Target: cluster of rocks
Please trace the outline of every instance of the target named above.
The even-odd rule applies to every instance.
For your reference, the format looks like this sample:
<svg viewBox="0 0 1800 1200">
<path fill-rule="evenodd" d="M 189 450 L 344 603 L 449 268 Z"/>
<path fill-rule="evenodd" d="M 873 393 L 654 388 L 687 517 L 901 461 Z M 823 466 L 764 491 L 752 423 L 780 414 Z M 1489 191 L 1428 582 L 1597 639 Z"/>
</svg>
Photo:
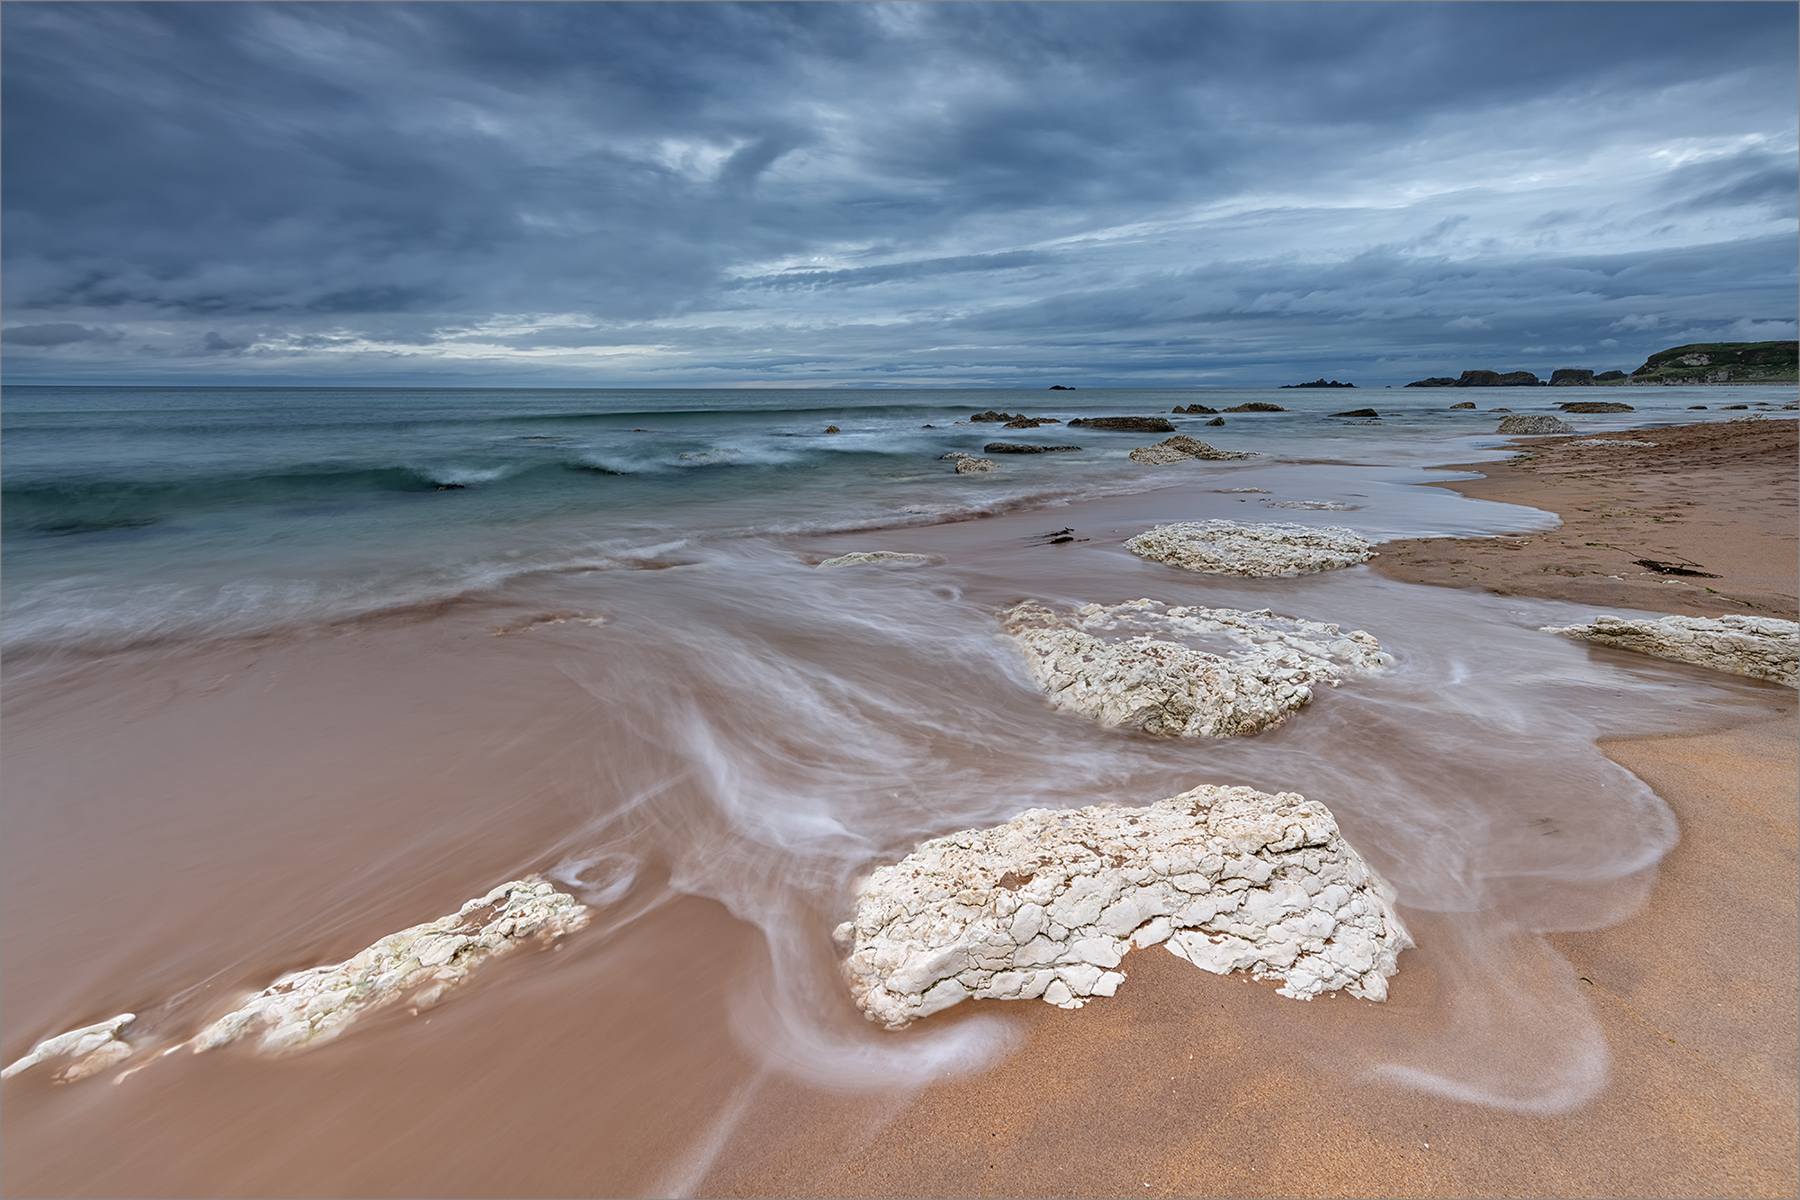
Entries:
<svg viewBox="0 0 1800 1200">
<path fill-rule="evenodd" d="M 1611 370 L 1597 374 L 1589 369 L 1565 369 L 1555 369 L 1549 382 L 1550 386 L 1592 386 L 1599 384 L 1625 380 L 1627 376 L 1623 371 Z"/>
<path fill-rule="evenodd" d="M 1196 460 L 1230 460 L 1257 457 L 1256 452 L 1222 450 L 1185 435 L 1175 435 L 1153 446 L 1136 448 L 1128 456 L 1134 462 L 1156 465 Z"/>
<path fill-rule="evenodd" d="M 1546 414 L 1516 414 L 1504 417 L 1497 430 L 1498 434 L 1530 435 L 1564 434 L 1577 432 L 1574 427 L 1557 417 Z"/>
<path fill-rule="evenodd" d="M 1372 544 L 1354 531 L 1336 526 L 1316 527 L 1272 522 L 1246 524 L 1220 520 L 1159 525 L 1127 541 L 1125 547 L 1140 556 L 1197 572 L 1262 577 L 1292 576 L 1361 564 L 1376 556 Z"/>
<path fill-rule="evenodd" d="M 941 460 L 952 461 L 955 465 L 955 472 L 960 475 L 991 472 L 998 469 L 998 464 L 992 460 L 977 457 L 961 451 L 955 451 L 941 456 Z"/>
<path fill-rule="evenodd" d="M 1030 454 L 1076 452 L 1081 450 L 1081 446 L 1071 445 L 1059 445 L 1053 446 L 1000 442 L 990 442 L 983 447 L 984 453 L 995 454 Z"/>
<path fill-rule="evenodd" d="M 1121 416 L 1109 417 L 1077 418 L 1067 423 L 1071 429 L 1078 426 L 1111 431 L 1154 432 L 1174 433 L 1175 426 L 1162 417 Z"/>
<path fill-rule="evenodd" d="M 1336 685 L 1345 674 L 1378 672 L 1394 662 L 1369 633 L 1259 611 L 1165 606 L 1147 598 L 1111 607 L 1089 604 L 1067 615 L 1030 601 L 1002 613 L 1002 624 L 1054 706 L 1084 714 L 1107 726 L 1132 729 L 1160 737 L 1229 737 L 1253 734 L 1281 722 L 1312 700 L 1314 684 Z M 1169 637 L 1221 640 L 1236 644 L 1226 655 L 1203 651 Z M 1106 640 L 1094 634 L 1126 635 L 1124 640 Z"/>
<path fill-rule="evenodd" d="M 1637 620 L 1604 615 L 1589 623 L 1563 627 L 1543 627 L 1548 632 L 1800 688 L 1800 624 L 1782 619 L 1736 615 L 1708 618 L 1680 616 Z"/>
<path fill-rule="evenodd" d="M 1460 377 L 1433 377 L 1409 383 L 1405 387 L 1496 387 L 1545 386 L 1545 382 L 1528 370 L 1503 373 L 1487 370 L 1465 370 Z"/>
<path fill-rule="evenodd" d="M 1007 428 L 1035 428 L 1045 424 L 1061 423 L 1060 419 L 1047 417 L 1030 417 L 1023 414 L 1009 414 L 993 410 L 972 414 L 970 422 L 994 422 L 1001 423 Z"/>
<path fill-rule="evenodd" d="M 1187 414 L 1196 415 L 1216 415 L 1218 410 L 1204 405 L 1193 404 L 1186 406 L 1178 406 L 1171 411 L 1177 415 Z"/>
<path fill-rule="evenodd" d="M 1091 807 L 1069 811 L 1030 809 L 998 827 L 956 833 L 924 843 L 898 863 L 875 870 L 858 888 L 854 918 L 835 931 L 849 952 L 843 968 L 855 1001 L 868 1018 L 896 1029 L 969 998 L 1038 999 L 1066 1008 L 1079 1008 L 1090 995 L 1112 996 L 1126 975 L 1117 969 L 1128 950 L 1160 944 L 1198 966 L 1221 975 L 1238 969 L 1283 980 L 1279 995 L 1304 999 L 1337 990 L 1382 1001 L 1399 953 L 1413 943 L 1394 910 L 1394 893 L 1343 838 L 1330 811 L 1298 794 L 1204 785 L 1145 807 Z"/>
<path fill-rule="evenodd" d="M 1281 390 L 1294 389 L 1349 388 L 1355 388 L 1354 383 L 1343 383 L 1333 380 L 1328 381 L 1322 377 L 1320 379 L 1310 382 L 1292 385 L 1281 385 Z"/>
<path fill-rule="evenodd" d="M 818 567 L 838 567 L 877 564 L 910 565 L 925 565 L 935 561 L 931 556 L 912 553 L 885 551 L 850 552 L 817 563 Z"/>
<path fill-rule="evenodd" d="M 343 963 L 288 973 L 184 1043 L 196 1053 L 215 1049 L 256 1033 L 262 1053 L 300 1051 L 336 1036 L 361 1015 L 405 1001 L 416 1010 L 433 1005 L 481 965 L 532 943 L 543 945 L 588 925 L 590 909 L 536 875 L 505 883 L 463 905 L 457 913 L 386 936 Z M 70 1060 L 57 1078 L 75 1080 L 141 1052 L 119 1035 L 135 1016 L 123 1014 L 110 1020 L 47 1039 L 0 1074 L 8 1076 L 45 1061 Z"/>
</svg>

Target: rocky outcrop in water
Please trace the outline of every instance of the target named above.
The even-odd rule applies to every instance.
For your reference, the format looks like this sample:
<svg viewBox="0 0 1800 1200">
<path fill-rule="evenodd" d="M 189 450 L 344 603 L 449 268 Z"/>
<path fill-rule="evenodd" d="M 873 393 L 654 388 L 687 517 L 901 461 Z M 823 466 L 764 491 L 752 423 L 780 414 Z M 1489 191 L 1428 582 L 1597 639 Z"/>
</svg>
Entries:
<svg viewBox="0 0 1800 1200">
<path fill-rule="evenodd" d="M 1555 416 L 1544 414 L 1529 415 L 1523 414 L 1508 415 L 1503 419 L 1497 430 L 1498 434 L 1532 435 L 1575 433 L 1575 428 Z"/>
<path fill-rule="evenodd" d="M 1219 410 L 1200 404 L 1194 404 L 1186 406 L 1178 406 L 1171 411 L 1175 414 L 1208 415 L 1216 415 Z"/>
<path fill-rule="evenodd" d="M 1134 462 L 1157 465 L 1194 460 L 1224 460 L 1245 459 L 1259 456 L 1254 452 L 1221 450 L 1185 435 L 1175 435 L 1153 446 L 1136 448 L 1127 456 Z"/>
<path fill-rule="evenodd" d="M 1328 381 L 1322 377 L 1314 381 L 1293 385 L 1282 385 L 1280 390 L 1299 389 L 1323 389 L 1356 388 L 1353 383 L 1343 383 L 1333 380 Z"/>
<path fill-rule="evenodd" d="M 934 561 L 931 556 L 919 554 L 887 551 L 871 551 L 846 553 L 820 562 L 819 567 L 836 567 L 878 564 L 907 565 L 925 565 Z"/>
<path fill-rule="evenodd" d="M 1351 530 L 1339 527 L 1317 527 L 1280 523 L 1241 523 L 1212 519 L 1204 522 L 1186 522 L 1155 527 L 1125 542 L 1126 548 L 1143 557 L 1198 572 L 1263 577 L 1298 575 L 1359 564 L 1377 556 L 1370 542 Z"/>
<path fill-rule="evenodd" d="M 1029 601 L 1002 614 L 1002 625 L 1024 655 L 1027 666 L 1054 706 L 1087 715 L 1103 724 L 1163 737 L 1229 737 L 1253 734 L 1282 721 L 1312 700 L 1315 684 L 1334 686 L 1347 674 L 1379 671 L 1393 662 L 1369 633 L 1259 611 L 1165 606 L 1148 598 L 1112 607 L 1090 604 L 1065 615 Z M 1212 653 L 1183 643 L 1198 640 L 1228 645 L 1226 653 Z M 1107 640 L 1096 634 L 1124 635 L 1124 640 Z"/>
<path fill-rule="evenodd" d="M 262 1053 L 287 1053 L 306 1049 L 336 1036 L 362 1015 L 403 1002 L 418 1010 L 436 1003 L 485 963 L 531 944 L 546 945 L 587 925 L 589 909 L 536 875 L 503 884 L 463 905 L 457 913 L 386 936 L 343 963 L 289 972 L 184 1043 L 195 1052 L 208 1051 L 255 1034 Z M 80 1078 L 140 1052 L 118 1035 L 135 1017 L 124 1014 L 109 1021 L 47 1039 L 0 1074 L 6 1077 L 43 1062 L 66 1058 L 74 1061 L 57 1076 L 63 1080 Z"/>
<path fill-rule="evenodd" d="M 994 442 L 984 445 L 984 453 L 995 454 L 1031 454 L 1073 452 L 1081 451 L 1082 447 L 1073 445 L 1047 446 L 1000 442 Z"/>
<path fill-rule="evenodd" d="M 991 460 L 978 457 L 959 451 L 940 456 L 942 460 L 954 461 L 955 472 L 960 475 L 992 472 L 999 469 L 998 464 Z"/>
<path fill-rule="evenodd" d="M 850 952 L 843 968 L 854 1000 L 868 1018 L 895 1029 L 970 998 L 1039 999 L 1066 1008 L 1080 1008 L 1091 995 L 1111 996 L 1127 976 L 1118 969 L 1127 950 L 1158 945 L 1218 975 L 1239 969 L 1284 981 L 1277 994 L 1303 999 L 1340 989 L 1371 1000 L 1384 1000 L 1400 952 L 1413 944 L 1394 909 L 1394 894 L 1346 841 L 1325 806 L 1300 795 L 1205 785 L 1142 808 L 1031 809 L 997 827 L 956 833 L 927 842 L 898 863 L 877 869 L 859 886 L 854 917 L 835 932 Z"/>
<path fill-rule="evenodd" d="M 1559 409 L 1565 413 L 1584 414 L 1600 414 L 1636 411 L 1633 406 L 1616 402 L 1565 402 L 1558 405 Z"/>
<path fill-rule="evenodd" d="M 1592 386 L 1594 381 L 1594 372 L 1590 369 L 1573 369 L 1566 368 L 1554 370 L 1549 382 L 1551 386 Z"/>
<path fill-rule="evenodd" d="M 1650 620 L 1633 620 L 1603 614 L 1590 623 L 1563 627 L 1543 627 L 1548 632 L 1800 688 L 1800 624 L 1782 619 L 1735 615 L 1712 618 L 1673 616 Z"/>
<path fill-rule="evenodd" d="M 1159 432 L 1175 433 L 1175 426 L 1162 417 L 1121 416 L 1123 417 L 1110 417 L 1077 418 L 1068 422 L 1068 426 L 1073 428 L 1078 426 L 1109 431 Z"/>
<path fill-rule="evenodd" d="M 1464 371 L 1461 376 L 1454 379 L 1447 377 L 1434 377 L 1409 383 L 1406 387 L 1498 387 L 1543 386 L 1544 382 L 1528 370 L 1503 373 L 1490 370 L 1475 369 Z"/>
<path fill-rule="evenodd" d="M 1241 405 L 1229 407 L 1223 410 L 1226 413 L 1277 412 L 1283 412 L 1288 411 L 1281 406 L 1266 402 L 1249 402 Z"/>
</svg>

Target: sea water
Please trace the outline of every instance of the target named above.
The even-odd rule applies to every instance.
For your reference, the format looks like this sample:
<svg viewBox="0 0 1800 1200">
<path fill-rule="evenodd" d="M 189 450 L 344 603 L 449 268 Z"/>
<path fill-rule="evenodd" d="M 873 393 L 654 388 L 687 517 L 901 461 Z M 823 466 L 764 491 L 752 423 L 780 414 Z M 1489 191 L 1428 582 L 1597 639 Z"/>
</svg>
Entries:
<svg viewBox="0 0 1800 1200">
<path fill-rule="evenodd" d="M 1128 451 L 1159 437 L 1052 425 L 1018 431 L 966 419 L 988 409 L 1052 417 L 1169 414 L 1174 407 L 1278 403 L 1288 412 L 1227 415 L 1224 427 L 1206 427 L 1207 416 L 1172 416 L 1179 429 L 1224 449 L 1258 451 L 1266 464 L 1322 461 L 1394 469 L 1477 459 L 1501 443 L 1492 412 L 1450 409 L 1461 397 L 1478 396 L 1480 408 L 1549 409 L 1551 398 L 1626 395 L 1618 389 L 1164 390 L 1029 392 L 993 390 L 595 390 L 9 387 L 4 410 L 4 611 L 6 647 L 113 647 L 148 638 L 239 634 L 475 594 L 532 571 L 616 565 L 736 538 L 926 523 L 1164 485 L 1168 476 L 1127 461 Z M 1630 389 L 1637 413 L 1580 418 L 1586 430 L 1688 418 L 1687 404 L 1744 402 L 1733 389 Z M 956 451 L 979 454 L 989 441 L 1080 446 L 1080 452 L 998 456 L 1002 473 L 956 477 L 941 456 Z M 1329 413 L 1376 406 L 1380 424 L 1352 424 Z"/>
<path fill-rule="evenodd" d="M 515 958 L 426 1017 L 392 1014 L 278 1070 L 224 1055 L 162 1059 L 126 1082 L 24 1092 L 9 1104 L 9 1161 L 27 1191 L 653 1190 L 700 1147 L 717 1156 L 762 1078 L 867 1096 L 985 1067 L 1018 1045 L 1011 1005 L 973 1002 L 895 1035 L 861 1020 L 843 988 L 829 931 L 848 914 L 858 876 L 932 836 L 1007 819 L 1026 807 L 1148 803 L 1205 782 L 1299 791 L 1326 804 L 1417 925 L 1440 999 L 1437 1036 L 1317 1050 L 1321 1087 L 1410 1087 L 1501 1109 L 1558 1113 L 1591 1099 L 1606 1081 L 1606 1041 L 1545 934 L 1614 923 L 1640 906 L 1677 831 L 1662 801 L 1594 748 L 1596 737 L 1679 730 L 1761 704 L 1772 686 L 1542 634 L 1591 614 L 1582 606 L 1398 583 L 1363 566 L 1289 580 L 1203 576 L 1135 558 L 1121 542 L 1154 523 L 1215 517 L 1346 525 L 1374 538 L 1546 529 L 1554 516 L 1428 488 L 1432 465 L 1506 456 L 1493 408 L 1547 411 L 1563 397 L 1625 399 L 1637 412 L 1571 418 L 1584 432 L 1682 422 L 1789 394 L 1714 388 L 1569 391 L 595 392 L 12 389 L 5 414 L 7 834 L 0 842 L 7 1059 L 42 1037 L 128 1010 L 145 1046 L 171 1045 L 283 971 L 333 961 L 528 871 L 544 872 L 597 909 L 595 923 L 554 954 Z M 1390 672 L 1348 681 L 1255 738 L 1161 742 L 1050 708 L 997 628 L 996 613 L 1021 600 L 1114 603 L 1137 599 L 1273 611 L 1370 631 L 1397 660 Z M 1169 417 L 1181 431 L 1257 458 L 1150 468 L 1126 456 L 1165 435 L 967 422 L 986 409 L 1068 418 L 1276 402 L 1288 412 Z M 992 456 L 1002 470 L 958 477 L 941 455 L 998 441 L 1081 446 L 1079 452 Z M 920 554 L 919 565 L 822 569 L 825 558 L 859 548 Z M 505 1146 L 463 1153 L 505 1112 Z M 1368 405 L 1382 425 L 1331 415 Z"/>
</svg>

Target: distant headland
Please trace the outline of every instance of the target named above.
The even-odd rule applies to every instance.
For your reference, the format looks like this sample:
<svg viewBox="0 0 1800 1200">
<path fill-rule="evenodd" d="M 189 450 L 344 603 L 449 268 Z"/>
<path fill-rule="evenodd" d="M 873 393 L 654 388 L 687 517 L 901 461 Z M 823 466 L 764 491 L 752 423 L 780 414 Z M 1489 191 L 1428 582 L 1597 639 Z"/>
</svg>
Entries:
<svg viewBox="0 0 1800 1200">
<path fill-rule="evenodd" d="M 1797 370 L 1799 343 L 1791 341 L 1735 343 L 1705 343 L 1677 346 L 1652 355 L 1630 375 L 1615 369 L 1596 374 L 1592 369 L 1564 368 L 1555 370 L 1548 381 L 1528 371 L 1500 372 L 1489 370 L 1466 370 L 1458 377 L 1434 377 L 1409 383 L 1408 387 L 1624 386 L 1690 386 L 1800 382 Z"/>
</svg>

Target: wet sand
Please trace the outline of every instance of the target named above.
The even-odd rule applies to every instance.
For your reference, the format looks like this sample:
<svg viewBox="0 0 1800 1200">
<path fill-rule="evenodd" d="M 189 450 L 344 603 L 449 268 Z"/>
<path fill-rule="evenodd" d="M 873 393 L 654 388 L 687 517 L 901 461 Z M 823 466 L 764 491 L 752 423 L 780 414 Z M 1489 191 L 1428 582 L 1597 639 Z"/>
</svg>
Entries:
<svg viewBox="0 0 1800 1200">
<path fill-rule="evenodd" d="M 1661 863 L 1586 896 L 1564 886 L 1557 902 L 1634 915 L 1593 932 L 1535 934 L 1529 899 L 1471 912 L 1405 910 L 1420 949 L 1404 954 L 1389 1003 L 1278 998 L 1271 985 L 1209 975 L 1157 948 L 1128 956 L 1119 995 L 1070 1013 L 1039 1004 L 967 1004 L 870 1044 L 895 1047 L 891 1087 L 785 1069 L 780 988 L 797 960 L 772 943 L 747 890 L 693 894 L 734 846 L 704 785 L 669 744 L 677 729 L 610 700 L 684 685 L 684 660 L 639 637 L 709 610 L 691 604 L 629 619 L 623 597 L 665 575 L 600 578 L 622 615 L 599 629 L 570 623 L 494 638 L 543 611 L 588 612 L 590 580 L 549 581 L 485 607 L 300 639 L 123 655 L 9 692 L 4 995 L 9 1058 L 41 1035 L 127 1009 L 173 1034 L 286 968 L 334 959 L 591 842 L 638 779 L 668 781 L 632 835 L 650 847 L 626 896 L 560 950 L 505 960 L 430 1014 L 384 1013 L 341 1041 L 288 1061 L 232 1052 L 171 1058 L 115 1087 L 104 1077 L 61 1088 L 32 1073 L 7 1082 L 5 1195 L 1276 1194 L 1783 1195 L 1795 1192 L 1795 702 L 1791 690 L 1744 681 L 1662 724 L 1697 731 L 1604 744 L 1673 808 L 1683 838 Z M 1024 594 L 1130 598 L 1165 570 L 1118 551 L 1117 541 L 1181 499 L 1173 492 L 892 534 L 881 544 L 972 563 L 954 581 L 983 612 Z M 1037 702 L 958 664 L 954 645 L 920 655 L 872 633 L 829 659 L 836 675 L 965 697 L 1003 736 L 963 745 L 949 725 L 933 734 L 953 785 L 1009 779 L 1067 747 L 1069 764 L 1112 753 L 1115 738 L 1041 716 Z M 1416 771 L 1418 747 L 1349 719 L 1341 696 L 1323 696 L 1303 720 L 1216 760 L 1256 785 L 1286 785 L 1255 770 L 1289 744 L 1379 745 L 1381 761 Z M 1341 579 L 1233 583 L 1244 604 L 1382 603 L 1404 590 L 1433 601 L 1394 622 L 1485 602 L 1344 573 Z M 784 910 L 773 928 L 794 931 L 819 969 L 810 1036 L 867 1035 L 831 973 L 834 912 Z M 1018 1044 L 994 1065 L 918 1087 L 905 1052 L 1001 1021 Z M 1517 1105 L 1476 1104 L 1373 1076 L 1385 1063 L 1432 1062 L 1460 1077 L 1516 1076 Z M 1189 770 L 1175 751 L 1133 743 L 1097 778 L 1138 803 Z M 1559 1102 L 1563 1047 L 1605 1044 L 1582 1073 L 1611 1072 L 1597 1098 Z M 894 844 L 962 823 L 926 810 L 884 834 Z M 821 744 L 795 743 L 783 787 L 808 784 Z M 748 608 L 796 656 L 813 630 Z M 1046 548 L 1020 539 L 1067 521 L 1091 541 Z M 1698 668 L 1636 662 L 1646 680 L 1699 680 Z M 1621 654 L 1541 639 L 1557 663 Z M 701 677 L 693 694 L 724 707 L 729 675 Z M 738 708 L 745 746 L 768 742 L 754 708 Z M 1380 824 L 1351 806 L 1339 814 L 1351 836 Z M 720 585 L 727 563 L 692 575 L 697 594 Z M 747 857 L 737 870 L 780 869 L 786 859 Z M 809 553 L 864 548 L 846 537 Z M 1468 786 L 1440 763 L 1444 788 Z"/>
<path fill-rule="evenodd" d="M 1800 558 L 1800 511 L 1796 498 L 1797 424 L 1792 420 L 1759 420 L 1607 432 L 1603 440 L 1653 442 L 1652 447 L 1567 448 L 1588 438 L 1558 437 L 1519 439 L 1522 454 L 1513 461 L 1450 468 L 1481 472 L 1479 479 L 1434 484 L 1467 496 L 1549 510 L 1562 516 L 1561 528 L 1507 538 L 1398 540 L 1384 544 L 1375 567 L 1392 578 L 1444 586 L 1477 587 L 1503 595 L 1536 596 L 1686 615 L 1709 616 L 1736 613 L 1796 619 L 1800 614 L 1795 565 Z M 1696 574 L 1666 574 L 1638 563 L 1647 559 Z"/>
<path fill-rule="evenodd" d="M 1783 711 L 1719 733 L 1608 742 L 1606 753 L 1647 780 L 1678 814 L 1684 840 L 1665 858 L 1648 907 L 1621 925 L 1591 933 L 1497 939 L 1490 952 L 1577 977 L 1611 1050 L 1610 1083 L 1598 1099 L 1568 1114 L 1509 1113 L 1398 1089 L 1366 1077 L 1367 1062 L 1383 1048 L 1447 1036 L 1437 918 L 1405 912 L 1422 947 L 1405 955 L 1387 1004 L 1322 999 L 1306 1005 L 1275 996 L 1273 986 L 1205 975 L 1158 948 L 1126 956 L 1129 981 L 1112 1000 L 1071 1013 L 1024 1004 L 1029 1039 L 1018 1053 L 982 1077 L 936 1087 L 884 1111 L 784 1085 L 768 1085 L 733 1157 L 703 1179 L 700 1194 L 1163 1196 L 1791 1196 L 1800 1185 L 1795 1144 L 1800 1014 L 1797 1010 L 1796 715 L 1790 702 Z"/>
</svg>

